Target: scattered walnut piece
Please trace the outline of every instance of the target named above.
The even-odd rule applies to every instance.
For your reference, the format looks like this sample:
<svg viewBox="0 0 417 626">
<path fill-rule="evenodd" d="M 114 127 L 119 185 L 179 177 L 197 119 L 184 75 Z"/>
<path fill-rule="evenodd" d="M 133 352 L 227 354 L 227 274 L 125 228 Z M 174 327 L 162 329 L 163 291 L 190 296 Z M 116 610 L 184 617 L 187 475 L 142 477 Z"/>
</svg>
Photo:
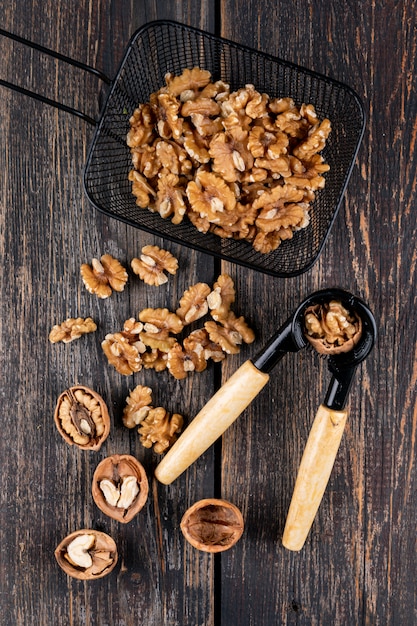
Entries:
<svg viewBox="0 0 417 626">
<path fill-rule="evenodd" d="M 195 67 L 184 69 L 180 75 L 166 74 L 166 85 L 150 95 L 149 103 L 140 105 L 131 117 L 127 143 L 131 150 L 133 169 L 128 175 L 138 206 L 154 211 L 178 225 L 186 216 L 201 233 L 211 232 L 221 237 L 247 241 L 261 254 L 271 253 L 285 240 L 291 239 L 295 231 L 308 227 L 310 207 L 317 191 L 325 186 L 324 173 L 330 169 L 321 155 L 331 131 L 331 122 L 327 119 L 320 120 L 312 103 L 298 105 L 290 98 L 275 98 L 260 92 L 250 83 L 233 92 L 223 81 L 213 82 L 209 71 Z M 261 194 L 280 194 L 287 185 L 302 192 L 293 200 L 287 199 L 278 206 L 265 210 L 262 203 L 254 204 Z"/>
<path fill-rule="evenodd" d="M 225 355 L 220 346 L 211 341 L 205 328 L 201 328 L 190 333 L 183 341 L 184 349 L 191 357 L 195 365 L 195 371 L 199 372 L 204 370 L 207 365 L 207 361 L 210 359 L 217 363 L 225 359 Z"/>
<path fill-rule="evenodd" d="M 109 297 L 112 293 L 112 289 L 119 292 L 123 291 L 128 278 L 127 272 L 120 262 L 109 254 L 104 254 L 100 260 L 93 258 L 91 265 L 85 264 L 81 264 L 81 277 L 86 288 L 90 293 L 94 294 L 103 299 Z"/>
<path fill-rule="evenodd" d="M 332 300 L 327 303 L 309 306 L 304 315 L 306 337 L 319 353 L 331 354 L 335 354 L 349 351 L 356 345 L 360 338 L 362 333 L 362 320 L 355 312 L 350 311 L 339 301 Z"/>
<path fill-rule="evenodd" d="M 171 347 L 175 344 L 176 340 L 171 334 L 178 334 L 183 329 L 183 322 L 176 314 L 171 312 L 166 308 L 147 308 L 139 312 L 139 319 L 144 323 L 144 331 L 140 336 L 143 343 L 152 350 L 158 350 L 161 352 L 168 352 Z"/>
<path fill-rule="evenodd" d="M 146 284 L 159 286 L 167 282 L 168 278 L 164 272 L 167 271 L 174 276 L 178 269 L 178 260 L 168 251 L 162 249 L 157 246 L 147 245 L 142 248 L 140 259 L 134 258 L 131 262 L 132 269 Z"/>
<path fill-rule="evenodd" d="M 146 352 L 142 355 L 143 367 L 146 369 L 153 369 L 158 372 L 164 371 L 167 367 L 168 360 L 167 352 L 162 351 L 157 348 Z"/>
<path fill-rule="evenodd" d="M 227 329 L 221 325 L 213 321 L 205 322 L 205 328 L 210 338 L 210 340 L 221 346 L 223 351 L 228 354 L 237 354 L 240 350 L 240 345 L 242 342 L 242 337 L 238 331 L 231 329 Z"/>
<path fill-rule="evenodd" d="M 59 565 L 65 573 L 75 578 L 82 580 L 90 580 L 100 578 L 110 573 L 116 565 L 118 558 L 117 548 L 113 539 L 106 533 L 90 529 L 82 529 L 72 533 L 63 539 L 55 550 L 55 557 Z"/>
<path fill-rule="evenodd" d="M 108 516 L 122 523 L 129 523 L 144 506 L 148 496 L 149 486 L 145 470 L 141 463 L 134 457 L 127 454 L 110 456 L 102 460 L 97 466 L 93 476 L 92 485 L 92 495 L 97 506 Z"/>
<path fill-rule="evenodd" d="M 189 324 L 199 319 L 208 313 L 208 307 L 207 298 L 211 291 L 209 286 L 205 283 L 197 283 L 185 291 L 180 301 L 180 306 L 177 310 L 176 313 L 181 320 L 183 320 L 184 324 Z"/>
<path fill-rule="evenodd" d="M 207 552 L 215 553 L 227 550 L 237 543 L 244 531 L 244 522 L 242 514 L 238 508 L 233 504 L 225 500 L 219 499 L 205 499 L 196 503 L 185 512 L 180 524 L 181 530 L 186 540 L 194 547 L 200 550 Z"/>
<path fill-rule="evenodd" d="M 97 451 L 109 435 L 110 429 L 110 418 L 106 404 L 99 394 L 88 387 L 77 385 L 62 392 L 57 401 L 54 416 L 54 420 L 58 430 L 67 443 L 74 444 L 83 449 Z"/>
<path fill-rule="evenodd" d="M 168 353 L 167 366 L 170 372 L 176 379 L 180 380 L 187 377 L 188 373 L 196 370 L 196 366 L 199 362 L 197 353 L 187 352 L 180 343 L 175 343 Z M 206 364 L 205 358 L 204 363 Z"/>
<path fill-rule="evenodd" d="M 235 290 L 232 278 L 226 274 L 221 274 L 213 285 L 213 289 L 207 298 L 208 305 L 213 319 L 218 320 L 227 317 L 231 306 L 235 299 Z"/>
<path fill-rule="evenodd" d="M 163 407 L 158 407 L 151 410 L 147 416 L 140 425 L 138 431 L 140 435 L 140 441 L 147 449 L 152 447 L 156 453 L 161 454 L 165 452 L 177 439 L 177 434 L 180 433 L 183 425 L 183 417 L 178 414 L 170 415 Z"/>
<path fill-rule="evenodd" d="M 76 318 L 69 318 L 59 325 L 54 325 L 51 330 L 49 336 L 49 342 L 54 343 L 61 342 L 68 343 L 81 337 L 82 335 L 96 331 L 97 326 L 91 317 L 83 318 L 80 317 Z"/>
<path fill-rule="evenodd" d="M 120 332 L 116 333 L 111 333 L 107 334 L 101 345 L 104 352 L 110 364 L 121 374 L 128 376 L 142 369 L 141 348 L 133 344 Z M 144 342 L 140 341 L 139 345 L 142 346 Z"/>
<path fill-rule="evenodd" d="M 133 428 L 141 423 L 147 416 L 151 408 L 152 398 L 152 392 L 151 388 L 141 385 L 137 385 L 130 393 L 126 400 L 126 404 L 123 413 L 123 418 L 122 416 L 123 424 L 128 428 Z"/>
</svg>

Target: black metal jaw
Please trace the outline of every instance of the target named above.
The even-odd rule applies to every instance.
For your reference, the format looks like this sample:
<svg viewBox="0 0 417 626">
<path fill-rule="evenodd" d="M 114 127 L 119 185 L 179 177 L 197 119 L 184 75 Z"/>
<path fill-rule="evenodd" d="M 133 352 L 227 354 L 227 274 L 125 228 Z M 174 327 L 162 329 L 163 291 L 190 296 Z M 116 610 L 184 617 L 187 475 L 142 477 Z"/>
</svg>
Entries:
<svg viewBox="0 0 417 626">
<path fill-rule="evenodd" d="M 331 410 L 340 411 L 344 409 L 346 405 L 348 396 L 351 386 L 356 368 L 356 367 L 347 368 L 336 373 L 334 372 L 327 391 L 324 401 L 324 405 Z"/>
<path fill-rule="evenodd" d="M 265 373 L 270 373 L 276 364 L 289 352 L 297 352 L 306 346 L 307 342 L 303 333 L 300 329 L 299 325 L 294 323 L 295 318 L 294 314 L 279 330 L 271 339 L 268 343 L 255 357 L 252 361 L 255 367 L 259 370 Z"/>
<path fill-rule="evenodd" d="M 376 325 L 373 315 L 365 303 L 357 297 L 343 290 L 336 288 L 320 290 L 312 294 L 304 300 L 293 314 L 281 327 L 268 343 L 255 357 L 252 361 L 255 367 L 262 372 L 269 374 L 275 365 L 289 352 L 297 352 L 309 344 L 305 334 L 304 316 L 307 307 L 313 304 L 328 302 L 333 299 L 340 299 L 347 308 L 353 310 L 362 318 L 362 335 L 358 343 L 348 352 L 335 354 L 328 357 L 328 366 L 332 377 L 324 403 L 329 409 L 338 410 L 344 410 L 356 367 L 366 358 L 372 348 L 376 337 Z"/>
</svg>

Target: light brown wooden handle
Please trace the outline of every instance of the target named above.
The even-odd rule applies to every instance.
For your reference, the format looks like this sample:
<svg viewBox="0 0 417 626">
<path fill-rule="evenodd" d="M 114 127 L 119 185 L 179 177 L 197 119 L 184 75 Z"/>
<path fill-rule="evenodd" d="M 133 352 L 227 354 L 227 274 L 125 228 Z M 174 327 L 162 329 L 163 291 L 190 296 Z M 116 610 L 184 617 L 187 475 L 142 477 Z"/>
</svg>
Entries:
<svg viewBox="0 0 417 626">
<path fill-rule="evenodd" d="M 219 438 L 251 402 L 269 380 L 269 375 L 258 370 L 251 361 L 246 361 L 229 379 L 209 401 L 196 416 L 156 468 L 155 475 L 158 480 L 165 484 L 170 484 Z"/>
<path fill-rule="evenodd" d="M 287 549 L 297 551 L 302 549 L 317 512 L 328 482 L 340 444 L 347 418 L 347 411 L 335 411 L 321 405 L 318 410 L 312 426 L 299 469 L 283 535 L 282 543 Z"/>
</svg>

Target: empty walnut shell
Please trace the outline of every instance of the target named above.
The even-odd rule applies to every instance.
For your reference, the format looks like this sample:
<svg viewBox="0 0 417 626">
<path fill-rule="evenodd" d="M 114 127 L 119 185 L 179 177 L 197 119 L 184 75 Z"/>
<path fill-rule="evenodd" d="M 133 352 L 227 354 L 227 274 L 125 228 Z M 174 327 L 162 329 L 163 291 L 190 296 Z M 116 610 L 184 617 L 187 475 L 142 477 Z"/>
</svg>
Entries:
<svg viewBox="0 0 417 626">
<path fill-rule="evenodd" d="M 180 525 L 183 535 L 192 546 L 202 551 L 215 553 L 227 550 L 233 546 L 240 538 L 244 529 L 244 524 L 243 517 L 239 509 L 234 505 L 226 500 L 218 499 L 203 499 L 192 506 L 186 511 L 181 521 Z"/>
<path fill-rule="evenodd" d="M 74 532 L 64 538 L 55 550 L 55 557 L 59 565 L 65 573 L 75 578 L 82 580 L 91 580 L 101 578 L 110 573 L 116 565 L 118 558 L 117 547 L 113 539 L 105 533 L 100 531 L 88 529 L 82 529 Z"/>
<path fill-rule="evenodd" d="M 147 476 L 144 467 L 136 458 L 130 455 L 113 455 L 106 458 L 101 461 L 94 472 L 92 484 L 92 493 L 94 501 L 100 510 L 108 516 L 122 523 L 129 523 L 145 505 L 148 495 L 149 488 Z"/>
<path fill-rule="evenodd" d="M 86 450 L 97 451 L 108 437 L 110 430 L 110 417 L 106 404 L 100 395 L 90 388 L 80 385 L 76 385 L 62 392 L 57 401 L 54 416 L 55 423 L 60 434 L 69 445 L 75 445 Z"/>
</svg>

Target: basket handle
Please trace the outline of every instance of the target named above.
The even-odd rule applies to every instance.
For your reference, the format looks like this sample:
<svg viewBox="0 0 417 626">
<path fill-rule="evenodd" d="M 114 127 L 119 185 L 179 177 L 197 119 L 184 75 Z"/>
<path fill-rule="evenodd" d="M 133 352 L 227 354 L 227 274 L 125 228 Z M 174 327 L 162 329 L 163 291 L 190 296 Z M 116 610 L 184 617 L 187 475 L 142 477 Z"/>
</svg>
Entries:
<svg viewBox="0 0 417 626">
<path fill-rule="evenodd" d="M 103 82 L 109 86 L 113 82 L 102 72 L 90 66 L 66 56 L 0 28 L 0 35 L 7 37 L 15 41 L 37 50 L 44 54 L 62 61 L 68 64 L 79 68 L 98 77 Z M 34 92 L 14 84 L 6 80 L 0 79 L 0 85 L 4 86 L 18 92 L 33 98 L 54 107 L 72 114 L 83 119 L 93 125 L 97 125 L 98 121 L 83 112 Z"/>
</svg>

